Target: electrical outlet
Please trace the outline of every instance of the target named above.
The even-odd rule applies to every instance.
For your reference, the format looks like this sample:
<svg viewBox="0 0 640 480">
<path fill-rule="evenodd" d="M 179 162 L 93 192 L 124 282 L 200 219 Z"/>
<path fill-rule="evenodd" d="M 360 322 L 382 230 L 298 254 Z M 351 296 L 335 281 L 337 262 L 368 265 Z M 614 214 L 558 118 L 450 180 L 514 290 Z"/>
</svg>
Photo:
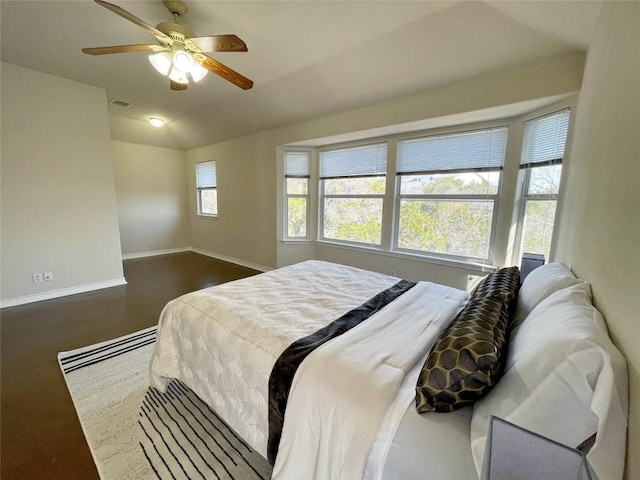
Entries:
<svg viewBox="0 0 640 480">
<path fill-rule="evenodd" d="M 46 281 L 52 281 L 53 279 L 53 273 L 51 272 L 44 272 L 43 277 L 45 282 Z"/>
<path fill-rule="evenodd" d="M 33 274 L 33 282 L 35 283 L 39 283 L 43 281 L 43 277 L 42 273 L 37 273 Z"/>
<path fill-rule="evenodd" d="M 395 277 L 396 276 L 396 272 L 395 270 L 391 270 L 390 274 Z"/>
</svg>

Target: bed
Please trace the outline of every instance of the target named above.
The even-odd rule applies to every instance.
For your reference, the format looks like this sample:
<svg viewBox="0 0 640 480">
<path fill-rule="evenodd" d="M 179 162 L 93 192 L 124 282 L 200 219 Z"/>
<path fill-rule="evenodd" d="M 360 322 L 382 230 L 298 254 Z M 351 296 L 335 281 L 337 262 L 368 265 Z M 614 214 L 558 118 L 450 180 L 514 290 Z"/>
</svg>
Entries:
<svg viewBox="0 0 640 480">
<path fill-rule="evenodd" d="M 381 274 L 321 261 L 308 261 L 185 295 L 168 303 L 160 316 L 158 335 L 150 367 L 150 384 L 163 391 L 173 377 L 182 381 L 226 420 L 253 448 L 274 463 L 273 478 L 291 479 L 360 478 L 479 478 L 490 417 L 495 415 L 574 447 L 597 432 L 596 441 L 587 458 L 600 479 L 623 478 L 627 414 L 626 362 L 609 339 L 603 319 L 592 305 L 589 285 L 575 277 L 566 266 L 555 262 L 534 270 L 520 286 L 517 268 L 501 269 L 488 275 L 472 293 L 428 282 L 410 282 Z M 473 373 L 451 364 L 451 351 L 470 333 L 485 350 L 473 358 Z M 482 343 L 477 340 L 476 326 L 482 325 Z M 496 312 L 485 319 L 486 308 Z M 460 368 L 466 372 L 460 381 Z"/>
</svg>

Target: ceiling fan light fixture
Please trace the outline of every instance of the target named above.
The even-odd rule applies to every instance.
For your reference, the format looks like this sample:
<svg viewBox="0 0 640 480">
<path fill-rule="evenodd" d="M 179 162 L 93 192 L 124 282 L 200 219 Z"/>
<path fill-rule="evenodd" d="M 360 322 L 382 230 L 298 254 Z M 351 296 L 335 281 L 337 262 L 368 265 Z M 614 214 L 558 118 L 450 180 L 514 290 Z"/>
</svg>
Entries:
<svg viewBox="0 0 640 480">
<path fill-rule="evenodd" d="M 196 62 L 193 68 L 190 73 L 191 78 L 194 82 L 198 82 L 203 79 L 206 75 L 208 71 L 208 70 L 197 63 Z"/>
<path fill-rule="evenodd" d="M 163 126 L 165 122 L 163 119 L 155 117 L 150 117 L 149 120 L 150 124 L 155 127 L 158 128 Z"/>
<path fill-rule="evenodd" d="M 194 68 L 195 62 L 193 58 L 189 53 L 181 49 L 175 51 L 173 58 L 173 67 L 181 72 L 186 73 L 184 74 L 190 73 L 193 68 Z"/>
<path fill-rule="evenodd" d="M 167 52 L 161 52 L 149 56 L 149 60 L 152 65 L 157 71 L 163 75 L 167 76 L 171 70 L 172 64 L 172 60 L 170 54 Z"/>
<path fill-rule="evenodd" d="M 188 84 L 188 79 L 187 74 L 181 71 L 174 67 L 170 71 L 169 78 L 172 80 L 177 83 L 184 84 Z"/>
</svg>

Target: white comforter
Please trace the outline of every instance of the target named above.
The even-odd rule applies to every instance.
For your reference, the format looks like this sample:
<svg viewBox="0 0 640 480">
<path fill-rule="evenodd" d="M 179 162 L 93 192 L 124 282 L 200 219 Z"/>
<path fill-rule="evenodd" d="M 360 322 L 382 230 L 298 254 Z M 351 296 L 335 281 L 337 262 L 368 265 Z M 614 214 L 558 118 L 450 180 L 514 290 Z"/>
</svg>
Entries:
<svg viewBox="0 0 640 480">
<path fill-rule="evenodd" d="M 465 292 L 426 282 L 421 282 L 363 323 L 314 351 L 301 365 L 294 379 L 287 406 L 282 437 L 273 475 L 273 479 L 358 479 L 362 477 L 371 448 L 385 419 L 385 431 L 390 433 L 382 441 L 385 454 L 407 406 L 415 396 L 415 388 L 406 388 L 399 391 L 405 377 L 419 361 L 423 361 L 432 344 L 462 306 L 467 297 Z M 381 474 L 382 465 L 371 465 L 368 469 L 370 475 L 376 477 Z M 413 387 L 417 378 L 413 374 Z"/>
<path fill-rule="evenodd" d="M 151 362 L 150 385 L 163 390 L 172 377 L 180 379 L 214 409 L 259 452 L 265 456 L 268 437 L 268 379 L 276 359 L 294 341 L 318 330 L 398 281 L 393 277 L 326 262 L 308 261 L 242 280 L 187 294 L 167 304 L 160 317 L 158 337 Z M 289 399 L 281 443 L 274 475 L 284 478 L 313 478 L 315 472 L 324 477 L 324 472 L 342 472 L 350 474 L 362 468 L 380 425 L 395 397 L 402 378 L 423 357 L 433 341 L 468 298 L 465 292 L 425 282 L 421 283 L 357 327 L 326 344 L 307 358 L 296 375 Z M 320 452 L 301 452 L 294 443 L 298 436 L 313 433 L 300 431 L 297 418 L 302 419 L 313 432 L 321 425 L 322 433 L 307 450 L 320 448 Z M 334 404 L 336 409 L 309 411 L 319 406 L 315 402 L 306 406 L 306 385 L 312 383 L 319 395 L 326 380 L 333 380 L 331 387 L 321 392 L 328 405 Z M 347 355 L 340 354 L 342 344 L 351 346 Z M 313 469 L 303 472 L 299 468 L 306 464 Z M 314 382 L 311 375 L 319 375 L 323 380 Z M 315 460 L 306 456 L 317 453 Z M 353 455 L 343 455 L 347 448 Z"/>
</svg>

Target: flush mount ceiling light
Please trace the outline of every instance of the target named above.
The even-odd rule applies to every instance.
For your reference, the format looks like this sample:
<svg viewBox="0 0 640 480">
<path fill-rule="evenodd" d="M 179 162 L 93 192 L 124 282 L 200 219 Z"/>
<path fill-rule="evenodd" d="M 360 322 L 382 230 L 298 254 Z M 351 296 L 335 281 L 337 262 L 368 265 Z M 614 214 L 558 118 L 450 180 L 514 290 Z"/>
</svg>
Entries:
<svg viewBox="0 0 640 480">
<path fill-rule="evenodd" d="M 165 122 L 163 119 L 155 117 L 150 117 L 149 119 L 149 123 L 153 126 L 158 128 L 163 126 Z"/>
<path fill-rule="evenodd" d="M 189 28 L 177 22 L 188 10 L 187 5 L 181 0 L 164 0 L 162 1 L 174 18 L 174 22 L 163 22 L 154 27 L 120 7 L 102 0 L 95 0 L 96 3 L 151 33 L 157 39 L 157 44 L 120 45 L 103 47 L 83 48 L 83 52 L 92 55 L 116 54 L 130 52 L 151 52 L 149 60 L 155 69 L 164 76 L 169 77 L 171 90 L 185 90 L 190 79 L 194 82 L 200 81 L 210 71 L 245 90 L 252 88 L 254 82 L 209 56 L 205 52 L 247 52 L 247 45 L 235 34 L 204 36 L 198 36 Z"/>
</svg>

